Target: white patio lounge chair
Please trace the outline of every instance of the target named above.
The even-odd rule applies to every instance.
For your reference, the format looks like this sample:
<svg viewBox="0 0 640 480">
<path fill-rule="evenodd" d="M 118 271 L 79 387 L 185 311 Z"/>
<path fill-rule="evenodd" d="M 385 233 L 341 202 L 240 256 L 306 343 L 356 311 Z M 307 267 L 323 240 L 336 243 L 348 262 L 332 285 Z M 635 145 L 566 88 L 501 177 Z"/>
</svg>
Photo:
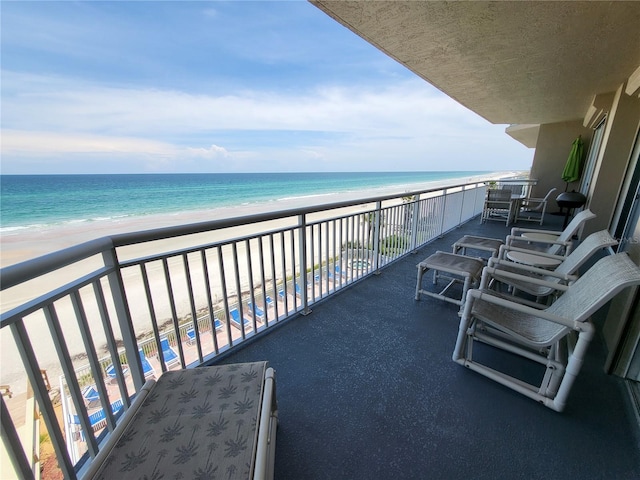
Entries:
<svg viewBox="0 0 640 480">
<path fill-rule="evenodd" d="M 483 270 L 480 289 L 489 288 L 491 284 L 500 283 L 505 284 L 511 287 L 513 296 L 519 290 L 536 297 L 539 302 L 557 291 L 556 287 L 558 283 L 568 284 L 578 279 L 577 270 L 594 255 L 599 249 L 608 248 L 611 254 L 615 252 L 610 248 L 618 243 L 605 229 L 591 234 L 581 242 L 579 246 L 566 257 L 561 257 L 545 254 L 544 255 L 561 260 L 560 264 L 553 270 L 542 269 L 505 260 L 490 258 L 488 267 Z"/>
<path fill-rule="evenodd" d="M 551 196 L 557 189 L 552 187 L 547 194 L 542 198 L 527 198 L 520 200 L 519 207 L 515 213 L 515 221 L 516 223 L 521 220 L 528 221 L 533 221 L 537 222 L 542 226 L 548 202 Z"/>
<path fill-rule="evenodd" d="M 583 362 L 588 345 L 595 334 L 595 329 L 589 317 L 624 288 L 640 284 L 640 268 L 632 262 L 624 252 L 601 259 L 571 286 L 557 285 L 564 292 L 557 301 L 543 311 L 511 301 L 486 290 L 469 290 L 453 354 L 454 361 L 547 406 L 559 412 L 564 409 L 569 393 Z M 546 368 L 540 385 L 535 385 L 480 363 L 473 357 L 474 345 L 477 341 L 539 363 Z"/>
<path fill-rule="evenodd" d="M 508 189 L 489 189 L 487 191 L 481 219 L 481 223 L 491 220 L 505 221 L 506 225 L 508 225 L 514 220 L 515 214 L 515 203 L 512 199 L 512 191 Z"/>
<path fill-rule="evenodd" d="M 498 258 L 503 259 L 507 258 L 512 261 L 535 266 L 555 267 L 562 261 L 545 261 L 537 264 L 532 256 L 538 255 L 539 252 L 566 257 L 571 252 L 573 236 L 579 231 L 586 221 L 595 218 L 595 214 L 588 209 L 586 209 L 576 215 L 563 231 L 554 231 L 534 229 L 529 229 L 514 227 L 506 238 L 505 244 L 500 249 Z"/>
</svg>

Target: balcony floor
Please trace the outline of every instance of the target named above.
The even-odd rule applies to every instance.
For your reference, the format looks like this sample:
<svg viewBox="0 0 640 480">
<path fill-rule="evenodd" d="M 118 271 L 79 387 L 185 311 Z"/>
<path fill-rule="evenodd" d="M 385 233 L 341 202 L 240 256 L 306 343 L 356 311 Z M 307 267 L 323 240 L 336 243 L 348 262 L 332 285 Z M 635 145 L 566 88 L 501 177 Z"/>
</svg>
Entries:
<svg viewBox="0 0 640 480">
<path fill-rule="evenodd" d="M 638 449 L 637 424 L 621 379 L 603 374 L 605 350 L 600 336 L 591 344 L 586 362 L 571 393 L 565 412 L 557 413 L 451 361 L 458 325 L 457 306 L 433 299 L 414 300 L 417 263 L 436 250 L 450 251 L 452 243 L 466 233 L 503 239 L 509 231 L 502 223 L 492 222 L 481 226 L 476 218 L 438 240 L 329 299 L 313 306 L 311 315 L 295 317 L 220 363 L 268 360 L 276 370 L 280 423 L 277 439 L 275 479 L 322 479 L 431 478 L 454 479 L 538 478 L 625 479 L 640 478 L 640 453 Z M 550 217 L 544 228 L 561 228 L 562 217 Z"/>
</svg>

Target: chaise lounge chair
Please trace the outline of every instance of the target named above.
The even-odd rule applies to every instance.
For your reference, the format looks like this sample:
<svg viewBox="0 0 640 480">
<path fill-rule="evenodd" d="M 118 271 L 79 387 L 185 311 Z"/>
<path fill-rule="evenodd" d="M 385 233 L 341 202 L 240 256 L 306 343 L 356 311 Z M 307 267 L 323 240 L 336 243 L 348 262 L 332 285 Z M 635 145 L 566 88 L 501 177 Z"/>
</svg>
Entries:
<svg viewBox="0 0 640 480">
<path fill-rule="evenodd" d="M 250 301 L 247 305 L 249 315 L 255 316 L 256 319 L 262 322 L 264 321 L 265 312 L 259 307 L 257 305 L 253 305 Z"/>
<path fill-rule="evenodd" d="M 562 260 L 550 261 L 543 261 L 535 258 L 540 252 L 552 255 L 558 255 L 564 257 L 568 256 L 572 247 L 572 238 L 587 221 L 597 216 L 587 208 L 576 215 L 563 231 L 554 231 L 518 228 L 513 228 L 510 235 L 506 236 L 506 242 L 500 249 L 498 257 L 502 260 L 506 258 L 512 261 L 529 265 L 550 267 L 557 266 Z M 535 263 L 539 260 L 542 264 Z"/>
<path fill-rule="evenodd" d="M 155 378 L 155 370 L 149 362 L 145 355 L 144 351 L 141 349 L 139 349 L 139 355 L 143 372 L 145 379 L 151 378 Z"/>
<path fill-rule="evenodd" d="M 340 266 L 339 265 L 335 265 L 334 270 L 334 272 L 329 271 L 328 274 L 329 279 L 333 280 L 335 276 L 341 277 L 346 275 L 345 274 L 344 271 L 343 273 Z"/>
<path fill-rule="evenodd" d="M 590 234 L 583 242 L 566 257 L 550 256 L 552 258 L 557 258 L 562 261 L 555 270 L 548 270 L 508 261 L 490 258 L 488 268 L 484 269 L 480 286 L 481 290 L 497 282 L 509 285 L 512 289 L 513 296 L 519 290 L 536 297 L 539 301 L 556 292 L 556 286 L 560 283 L 567 284 L 574 281 L 578 278 L 577 272 L 599 249 L 607 248 L 613 254 L 611 247 L 619 243 L 605 230 Z"/>
<path fill-rule="evenodd" d="M 102 408 L 88 415 L 90 425 L 95 432 L 106 426 L 106 412 Z M 120 398 L 111 404 L 111 411 L 115 416 L 123 407 L 123 403 Z M 69 424 L 77 427 L 81 424 L 78 415 L 69 415 Z M 85 437 L 84 432 L 80 431 L 81 440 L 85 441 Z"/>
<path fill-rule="evenodd" d="M 160 343 L 160 347 L 165 365 L 169 369 L 173 366 L 180 363 L 180 359 L 176 351 L 170 346 L 169 341 L 167 337 L 162 337 Z"/>
<path fill-rule="evenodd" d="M 188 329 L 185 333 L 187 338 L 187 342 L 190 346 L 191 345 L 195 343 L 196 337 L 195 329 L 193 327 Z M 214 318 L 214 325 L 215 331 L 219 331 L 223 329 L 224 325 L 223 324 L 218 318 Z M 202 329 L 199 332 L 201 336 L 203 331 Z M 204 329 L 207 330 L 209 329 Z"/>
<path fill-rule="evenodd" d="M 85 387 L 82 391 L 82 395 L 86 403 L 88 408 L 96 407 L 100 405 L 100 400 L 99 395 L 97 391 L 93 385 Z"/>
<path fill-rule="evenodd" d="M 239 329 L 241 329 L 240 318 L 240 314 L 238 310 L 239 309 L 234 308 L 229 311 L 230 317 L 230 321 L 232 325 Z M 242 319 L 244 327 L 249 328 L 251 327 L 251 324 L 249 320 L 243 317 L 243 319 Z"/>
<path fill-rule="evenodd" d="M 108 376 L 110 381 L 112 381 L 116 380 L 117 376 L 117 371 L 114 365 L 110 364 L 105 368 L 105 372 L 107 376 Z M 128 366 L 123 364 L 122 366 L 121 364 L 122 371 L 122 375 L 126 375 L 128 372 Z"/>
<path fill-rule="evenodd" d="M 640 284 L 640 268 L 632 262 L 624 252 L 606 257 L 600 260 L 570 286 L 557 285 L 564 293 L 550 306 L 543 310 L 511 301 L 486 290 L 469 290 L 453 354 L 454 361 L 559 412 L 564 409 L 569 393 L 584 360 L 587 348 L 595 333 L 595 328 L 589 319 L 593 314 L 626 287 Z M 482 349 L 480 358 L 490 361 L 492 353 L 474 345 L 479 342 L 541 364 L 543 372 L 542 381 L 518 378 L 481 363 L 472 355 Z M 513 367 L 517 359 L 511 359 L 509 367 Z"/>
</svg>

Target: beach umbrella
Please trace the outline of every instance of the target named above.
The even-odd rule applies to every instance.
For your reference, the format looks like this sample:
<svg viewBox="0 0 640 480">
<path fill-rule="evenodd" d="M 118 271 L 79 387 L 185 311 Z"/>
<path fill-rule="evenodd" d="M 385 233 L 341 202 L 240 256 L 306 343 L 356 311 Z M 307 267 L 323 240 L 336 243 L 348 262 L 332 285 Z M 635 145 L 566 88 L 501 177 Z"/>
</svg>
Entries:
<svg viewBox="0 0 640 480">
<path fill-rule="evenodd" d="M 561 177 L 567 184 L 576 181 L 580 178 L 582 158 L 583 154 L 583 143 L 580 135 L 574 141 Z"/>
</svg>

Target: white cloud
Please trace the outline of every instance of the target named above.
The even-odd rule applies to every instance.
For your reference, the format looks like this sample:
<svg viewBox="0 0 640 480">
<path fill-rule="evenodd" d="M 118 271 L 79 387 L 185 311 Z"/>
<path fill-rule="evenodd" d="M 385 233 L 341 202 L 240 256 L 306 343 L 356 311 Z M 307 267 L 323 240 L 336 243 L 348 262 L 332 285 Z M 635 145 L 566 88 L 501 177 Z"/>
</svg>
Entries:
<svg viewBox="0 0 640 480">
<path fill-rule="evenodd" d="M 192 148 L 188 147 L 186 150 L 192 155 L 196 157 L 205 158 L 219 158 L 221 157 L 226 158 L 230 156 L 229 152 L 224 148 L 216 145 L 212 145 L 207 148 Z"/>
<path fill-rule="evenodd" d="M 420 80 L 407 81 L 376 91 L 359 86 L 348 87 L 331 87 L 300 94 L 249 91 L 224 96 L 193 94 L 171 90 L 107 87 L 56 77 L 25 76 L 3 71 L 3 87 L 8 92 L 3 100 L 3 123 L 5 127 L 46 130 L 120 134 L 124 132 L 142 136 L 181 135 L 220 130 L 311 130 L 361 132 L 367 131 L 395 135 L 398 131 L 407 136 L 407 131 L 424 130 L 424 123 L 437 120 L 436 128 L 450 120 L 457 122 L 460 115 L 472 115 L 452 100 L 442 95 L 436 95 Z"/>
<path fill-rule="evenodd" d="M 513 165 L 514 159 L 527 159 L 515 168 L 528 168 L 528 158 L 525 149 L 504 134 L 504 127 L 492 125 L 418 79 L 405 80 L 384 88 L 327 86 L 301 93 L 246 91 L 230 95 L 196 94 L 172 90 L 99 85 L 70 78 L 19 74 L 5 71 L 3 75 L 2 168 L 22 156 L 104 153 L 139 156 L 141 165 L 147 165 L 150 156 L 164 157 L 153 164 L 155 170 L 163 165 L 169 170 L 182 167 L 239 171 L 246 170 L 265 171 L 265 166 L 275 166 L 285 157 L 288 164 L 300 169 L 381 170 L 388 168 L 408 170 L 496 170 L 502 157 Z M 185 162 L 185 158 L 200 158 L 203 164 Z M 225 158 L 224 163 L 209 160 Z"/>
<path fill-rule="evenodd" d="M 175 146 L 157 141 L 138 138 L 130 138 L 92 134 L 15 130 L 9 129 L 1 131 L 2 141 L 1 149 L 3 155 L 35 155 L 40 156 L 55 155 L 63 153 L 107 153 L 120 154 L 143 153 L 153 155 L 172 155 L 178 153 Z"/>
</svg>

